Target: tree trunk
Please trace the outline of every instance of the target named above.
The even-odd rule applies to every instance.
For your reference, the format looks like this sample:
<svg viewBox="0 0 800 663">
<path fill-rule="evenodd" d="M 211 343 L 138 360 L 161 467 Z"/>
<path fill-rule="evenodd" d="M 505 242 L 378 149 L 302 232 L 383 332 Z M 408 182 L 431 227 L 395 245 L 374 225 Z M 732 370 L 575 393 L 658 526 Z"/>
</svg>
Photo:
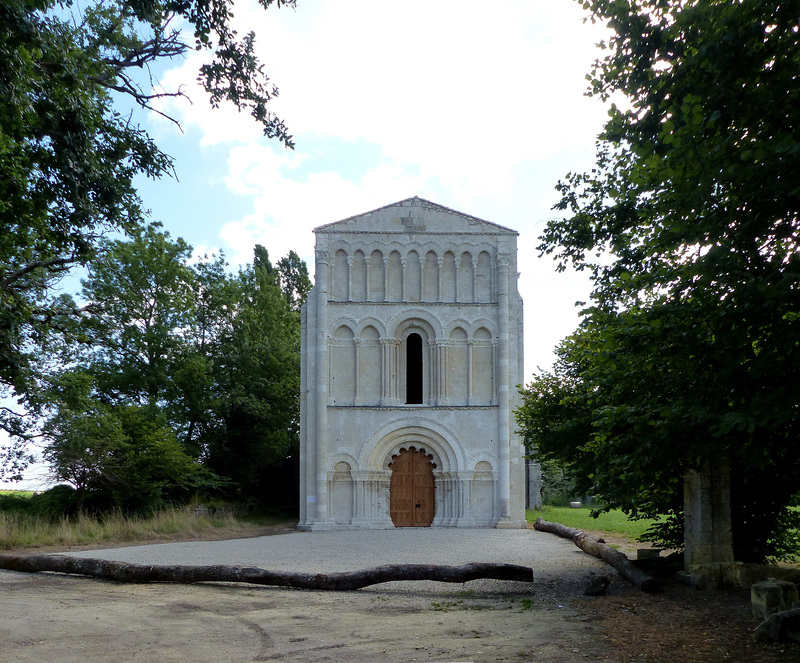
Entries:
<svg viewBox="0 0 800 663">
<path fill-rule="evenodd" d="M 590 539 L 585 532 L 556 523 L 552 523 L 544 520 L 540 516 L 534 524 L 534 529 L 552 533 L 571 540 L 581 549 L 613 566 L 622 576 L 644 592 L 654 593 L 660 591 L 660 586 L 657 580 L 648 575 L 636 566 L 622 553 L 612 548 L 603 542 Z"/>
<path fill-rule="evenodd" d="M 398 564 L 381 566 L 358 571 L 320 574 L 265 570 L 261 568 L 218 565 L 210 566 L 167 566 L 145 565 L 57 555 L 20 555 L 0 554 L 0 569 L 30 572 L 55 572 L 90 576 L 126 582 L 235 582 L 323 590 L 353 590 L 380 583 L 398 581 L 432 580 L 442 582 L 460 583 L 483 578 L 529 582 L 533 582 L 533 569 L 510 564 L 476 563 L 459 566 L 445 566 L 414 564 Z"/>
</svg>

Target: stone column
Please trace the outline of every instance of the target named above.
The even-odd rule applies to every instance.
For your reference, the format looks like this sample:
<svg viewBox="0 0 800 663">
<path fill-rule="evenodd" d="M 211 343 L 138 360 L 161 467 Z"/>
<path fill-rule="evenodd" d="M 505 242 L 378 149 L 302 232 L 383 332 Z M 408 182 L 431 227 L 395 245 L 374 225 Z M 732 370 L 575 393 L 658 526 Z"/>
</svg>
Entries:
<svg viewBox="0 0 800 663">
<path fill-rule="evenodd" d="M 383 337 L 380 340 L 382 351 L 382 362 L 381 366 L 382 384 L 381 405 L 397 405 L 398 397 L 397 372 L 397 354 L 399 343 L 395 338 Z"/>
<path fill-rule="evenodd" d="M 316 487 L 312 477 L 311 486 L 309 486 L 308 468 L 315 467 L 315 460 L 313 454 L 314 430 L 309 437 L 308 425 L 309 417 L 309 406 L 313 406 L 313 395 L 309 395 L 309 367 L 313 353 L 312 344 L 307 336 L 309 323 L 309 307 L 303 306 L 301 310 L 301 342 L 303 350 L 301 354 L 300 415 L 301 424 L 300 429 L 300 454 L 299 499 L 300 515 L 298 525 L 298 529 L 306 529 L 309 522 L 309 503 L 312 498 L 310 491 Z"/>
<path fill-rule="evenodd" d="M 472 259 L 472 294 L 471 301 L 476 303 L 477 299 L 477 278 L 478 262 L 479 264 L 478 258 L 474 257 Z"/>
<path fill-rule="evenodd" d="M 449 384 L 447 367 L 448 357 L 448 348 L 450 344 L 448 340 L 443 339 L 436 342 L 438 358 L 437 367 L 439 375 L 438 380 L 437 405 L 449 405 Z"/>
<path fill-rule="evenodd" d="M 388 293 L 389 281 L 389 267 L 390 257 L 383 257 L 384 277 L 384 295 L 383 300 L 384 302 L 389 301 Z"/>
<path fill-rule="evenodd" d="M 438 401 L 439 388 L 438 383 L 439 378 L 438 361 L 439 354 L 436 341 L 433 338 L 428 341 L 428 353 L 429 357 L 428 366 L 429 381 L 428 379 L 429 391 L 427 401 L 429 405 L 436 405 Z M 425 400 L 425 395 L 423 392 L 423 403 Z M 423 370 L 425 369 L 424 365 Z"/>
<path fill-rule="evenodd" d="M 367 513 L 368 497 L 368 483 L 369 473 L 364 471 L 351 470 L 351 477 L 353 482 L 354 502 L 354 509 L 351 524 L 363 526 L 369 524 L 369 518 Z"/>
<path fill-rule="evenodd" d="M 401 261 L 401 301 L 405 303 L 408 299 L 407 292 L 407 277 L 406 273 L 407 263 L 407 258 L 402 256 Z"/>
<path fill-rule="evenodd" d="M 350 302 L 352 301 L 352 268 L 354 260 L 353 256 L 347 256 L 347 301 Z"/>
<path fill-rule="evenodd" d="M 365 267 L 365 301 L 372 301 L 370 292 L 371 270 L 371 264 L 372 262 L 371 257 L 364 257 Z"/>
<path fill-rule="evenodd" d="M 360 352 L 363 342 L 363 338 L 354 338 L 355 354 L 354 388 L 354 405 L 363 405 L 363 401 L 361 393 L 360 378 Z"/>
<path fill-rule="evenodd" d="M 316 374 L 315 379 L 316 402 L 315 423 L 316 451 L 316 504 L 315 525 L 329 520 L 327 481 L 327 439 L 328 361 L 327 302 L 328 298 L 327 281 L 329 255 L 327 251 L 316 251 L 316 269 L 317 281 L 314 287 L 318 289 L 316 296 Z"/>
<path fill-rule="evenodd" d="M 444 260 L 441 256 L 437 260 L 437 267 L 438 265 L 437 274 L 437 301 L 443 301 L 442 291 L 443 287 L 443 268 L 442 270 Z"/>
<path fill-rule="evenodd" d="M 458 471 L 458 475 L 461 487 L 461 500 L 462 500 L 460 516 L 458 522 L 458 526 L 473 526 L 476 524 L 472 508 L 472 480 L 474 476 L 474 471 L 468 470 Z"/>
<path fill-rule="evenodd" d="M 473 376 L 474 372 L 473 365 L 473 357 L 474 339 L 467 339 L 468 356 L 467 371 L 467 404 L 472 405 L 474 400 L 473 391 Z"/>
<path fill-rule="evenodd" d="M 419 299 L 420 302 L 424 301 L 424 287 L 425 281 L 424 277 L 425 269 L 425 264 L 426 260 L 425 256 L 419 255 L 420 273 Z"/>
<path fill-rule="evenodd" d="M 498 326 L 499 330 L 498 349 L 498 369 L 497 373 L 499 410 L 498 415 L 499 502 L 500 509 L 498 527 L 511 525 L 509 515 L 510 493 L 510 460 L 509 456 L 510 438 L 510 388 L 509 379 L 510 375 L 509 354 L 509 294 L 508 271 L 511 256 L 501 253 L 497 256 L 498 270 Z"/>
<path fill-rule="evenodd" d="M 454 302 L 459 302 L 459 288 L 460 272 L 461 258 L 457 257 L 454 262 L 455 268 L 455 281 L 454 298 Z"/>
<path fill-rule="evenodd" d="M 492 371 L 492 397 L 491 403 L 495 406 L 498 402 L 498 342 L 496 339 L 492 339 L 491 343 L 492 355 L 491 361 Z"/>
</svg>

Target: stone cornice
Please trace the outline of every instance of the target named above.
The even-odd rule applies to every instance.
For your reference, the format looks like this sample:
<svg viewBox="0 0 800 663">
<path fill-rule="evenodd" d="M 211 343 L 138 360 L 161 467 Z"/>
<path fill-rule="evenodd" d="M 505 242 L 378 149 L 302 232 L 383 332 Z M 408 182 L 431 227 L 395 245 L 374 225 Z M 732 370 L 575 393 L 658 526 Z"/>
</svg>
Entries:
<svg viewBox="0 0 800 663">
<path fill-rule="evenodd" d="M 429 306 L 456 307 L 491 307 L 495 308 L 498 306 L 497 302 L 461 302 L 409 301 L 350 301 L 327 299 L 328 305 L 345 305 L 349 306 L 358 305 L 381 306 L 397 306 L 399 305 L 407 307 L 411 305 L 418 308 L 420 305 Z"/>
<path fill-rule="evenodd" d="M 332 405 L 328 404 L 328 409 L 367 410 L 396 411 L 405 411 L 416 412 L 421 414 L 427 411 L 431 411 L 435 410 L 442 411 L 450 410 L 454 411 L 477 410 L 498 409 L 500 405 L 457 405 L 441 406 L 419 405 L 398 405 L 394 406 L 386 405 L 379 406 L 361 405 Z"/>
</svg>

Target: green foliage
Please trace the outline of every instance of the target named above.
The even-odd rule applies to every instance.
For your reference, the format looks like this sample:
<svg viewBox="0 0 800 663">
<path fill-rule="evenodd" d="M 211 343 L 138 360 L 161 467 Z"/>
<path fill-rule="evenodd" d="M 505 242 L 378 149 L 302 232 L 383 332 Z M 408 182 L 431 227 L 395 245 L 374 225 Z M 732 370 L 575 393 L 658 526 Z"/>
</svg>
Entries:
<svg viewBox="0 0 800 663">
<path fill-rule="evenodd" d="M 567 470 L 557 460 L 552 460 L 542 459 L 540 462 L 543 486 L 542 497 L 542 504 L 550 506 L 564 506 L 577 497 L 576 485 L 571 473 Z"/>
<path fill-rule="evenodd" d="M 274 268 L 264 247 L 256 247 L 254 265 L 230 275 L 222 257 L 188 265 L 191 249 L 182 239 L 174 239 L 153 223 L 126 240 L 108 241 L 83 283 L 82 297 L 90 307 L 73 332 L 83 340 L 80 346 L 69 346 L 59 359 L 74 368 L 56 371 L 50 378 L 49 397 L 56 410 L 45 429 L 49 442 L 44 456 L 53 463 L 56 478 L 77 487 L 80 509 L 113 507 L 137 512 L 186 499 L 194 493 L 229 497 L 249 502 L 287 502 L 271 488 L 286 483 L 274 474 L 285 474 L 298 450 L 299 388 L 299 307 L 308 289 L 307 267 L 293 253 Z"/>
<path fill-rule="evenodd" d="M 272 268 L 265 249 L 258 246 L 254 265 L 238 274 L 240 307 L 220 341 L 220 351 L 213 359 L 212 368 L 217 394 L 213 415 L 201 437 L 201 445 L 206 451 L 208 464 L 216 473 L 232 479 L 238 486 L 242 497 L 257 497 L 266 491 L 271 479 L 267 470 L 278 465 L 290 455 L 296 455 L 299 447 L 300 345 L 299 311 L 294 305 L 295 290 L 281 290 L 279 271 Z"/>
<path fill-rule="evenodd" d="M 559 186 L 565 218 L 548 223 L 540 250 L 593 275 L 594 291 L 580 328 L 561 347 L 555 372 L 535 378 L 521 416 L 538 446 L 572 464 L 581 488 L 636 516 L 673 515 L 666 536 L 676 536 L 680 519 L 684 471 L 719 463 L 731 463 L 735 554 L 742 561 L 759 561 L 784 549 L 782 519 L 800 484 L 798 449 L 800 386 L 800 266 L 797 228 L 800 221 L 800 104 L 796 73 L 800 65 L 800 34 L 793 6 L 761 0 L 740 3 L 643 0 L 633 3 L 597 0 L 585 3 L 596 20 L 609 21 L 614 32 L 591 76 L 592 92 L 604 98 L 620 93 L 628 99 L 627 110 L 614 106 L 598 144 L 597 166 L 588 174 L 570 174 Z M 533 402 L 543 392 L 545 405 Z"/>
<path fill-rule="evenodd" d="M 103 244 L 103 255 L 93 262 L 87 278 L 83 281 L 82 298 L 91 303 L 90 311 L 84 316 L 80 327 L 91 353 L 92 371 L 100 391 L 120 402 L 157 406 L 170 394 L 170 370 L 183 349 L 185 327 L 189 325 L 194 303 L 192 296 L 194 273 L 186 263 L 191 254 L 191 248 L 180 238 L 174 240 L 156 224 L 150 224 L 127 240 L 108 241 Z"/>
<path fill-rule="evenodd" d="M 92 314 L 91 309 L 79 309 L 70 298 L 57 295 L 59 281 L 72 267 L 92 265 L 107 244 L 101 238 L 112 232 L 139 236 L 144 215 L 133 181 L 140 174 L 155 179 L 173 171 L 173 162 L 131 117 L 130 106 L 157 112 L 157 99 L 182 95 L 181 90 L 163 90 L 150 68 L 197 48 L 213 52 L 212 60 L 202 66 L 198 76 L 214 107 L 226 102 L 250 113 L 267 135 L 292 148 L 292 139 L 282 121 L 267 110 L 267 103 L 278 94 L 255 57 L 253 33 L 240 38 L 230 26 L 232 3 L 228 0 L 94 0 L 84 4 L 65 0 L 5 0 L 0 6 L 0 221 L 4 230 L 0 235 L 0 397 L 16 396 L 20 409 L 0 409 L 0 427 L 16 440 L 2 451 L 1 466 L 14 479 L 29 460 L 22 445 L 37 432 L 32 423 L 41 412 L 41 352 L 73 330 L 72 319 Z M 261 0 L 262 7 L 294 5 L 294 0 Z"/>
<path fill-rule="evenodd" d="M 199 486 L 213 484 L 213 477 L 186 453 L 164 416 L 153 409 L 132 405 L 109 405 L 92 396 L 93 384 L 91 375 L 80 372 L 66 372 L 56 377 L 53 390 L 60 395 L 55 412 L 45 424 L 44 433 L 48 441 L 42 456 L 50 465 L 52 478 L 75 487 L 75 506 L 78 512 L 83 512 L 89 496 L 95 508 L 111 505 L 129 512 L 159 508 L 171 502 L 190 497 Z"/>
</svg>

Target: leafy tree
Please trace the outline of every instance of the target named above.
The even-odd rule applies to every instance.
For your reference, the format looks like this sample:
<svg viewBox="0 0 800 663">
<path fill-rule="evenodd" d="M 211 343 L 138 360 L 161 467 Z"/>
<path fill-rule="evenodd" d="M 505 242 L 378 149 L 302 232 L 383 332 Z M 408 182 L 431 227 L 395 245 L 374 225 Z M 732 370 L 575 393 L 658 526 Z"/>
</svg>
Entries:
<svg viewBox="0 0 800 663">
<path fill-rule="evenodd" d="M 85 316 L 81 328 L 90 349 L 90 359 L 98 390 L 113 402 L 159 406 L 171 395 L 171 379 L 176 363 L 182 357 L 187 338 L 186 329 L 192 324 L 195 306 L 193 295 L 194 272 L 187 264 L 192 248 L 180 238 L 174 240 L 155 222 L 134 233 L 132 239 L 107 241 L 103 245 L 103 255 L 92 264 L 88 277 L 83 281 L 81 297 L 91 303 L 91 313 Z"/>
<path fill-rule="evenodd" d="M 588 174 L 570 174 L 559 186 L 566 218 L 548 223 L 540 249 L 592 274 L 594 289 L 580 329 L 562 347 L 556 372 L 534 380 L 522 419 L 569 458 L 607 503 L 638 514 L 672 513 L 674 525 L 680 518 L 681 477 L 687 469 L 730 462 L 735 553 L 745 562 L 788 552 L 782 536 L 792 499 L 800 489 L 800 461 L 795 441 L 800 430 L 800 317 L 798 230 L 800 211 L 800 85 L 800 25 L 791 3 L 639 0 L 623 2 L 596 0 L 584 3 L 595 20 L 608 21 L 614 32 L 591 76 L 592 93 L 604 98 L 621 94 L 627 98 L 627 108 L 613 107 L 598 144 L 597 166 Z M 572 429 L 576 437 L 557 440 L 558 433 Z M 547 397 L 542 407 L 532 401 L 543 390 Z"/>
<path fill-rule="evenodd" d="M 173 164 L 124 108 L 130 106 L 161 113 L 155 102 L 160 98 L 181 95 L 181 90 L 163 90 L 150 68 L 195 49 L 213 51 L 213 58 L 201 67 L 198 77 L 215 107 L 227 101 L 248 112 L 263 128 L 265 135 L 291 147 L 293 142 L 283 122 L 266 109 L 276 92 L 254 54 L 254 34 L 239 37 L 231 27 L 232 3 L 228 0 L 98 0 L 80 5 L 69 0 L 6 0 L 0 4 L 0 221 L 4 230 L 0 235 L 0 396 L 18 395 L 29 411 L 36 407 L 39 349 L 54 331 L 61 331 L 58 320 L 77 313 L 70 301 L 52 296 L 60 280 L 73 266 L 90 264 L 98 254 L 102 237 L 109 232 L 133 233 L 142 225 L 143 213 L 133 182 L 137 174 L 155 178 L 172 172 Z M 23 413 L 6 408 L 0 417 L 0 425 L 10 434 L 23 437 L 28 431 Z M 25 454 L 14 446 L 5 450 L 11 463 L 24 464 Z M 259 0 L 264 7 L 294 5 L 294 0 Z"/>
<path fill-rule="evenodd" d="M 91 308 L 79 327 L 83 340 L 79 353 L 70 355 L 61 364 L 77 365 L 92 378 L 91 400 L 110 406 L 129 436 L 135 437 L 126 423 L 135 411 L 180 441 L 184 452 L 236 486 L 234 497 L 266 500 L 270 472 L 296 454 L 298 439 L 299 394 L 299 304 L 307 289 L 306 265 L 293 253 L 277 268 L 272 265 L 265 247 L 256 246 L 253 265 L 231 275 L 223 257 L 188 265 L 191 249 L 182 239 L 173 240 L 158 224 L 151 224 L 128 240 L 106 241 L 102 258 L 96 260 L 83 284 L 82 296 Z M 160 494 L 158 476 L 140 467 L 160 444 L 150 431 L 139 439 L 136 454 L 128 447 L 113 458 L 127 457 L 125 481 L 107 482 L 105 490 L 116 504 L 131 504 L 133 493 L 123 487 L 134 484 L 142 495 L 149 494 L 144 483 L 133 480 L 142 475 L 152 481 L 155 494 Z M 55 383 L 62 384 L 75 371 L 56 376 Z M 54 394 L 56 402 L 69 398 L 65 391 Z"/>
<path fill-rule="evenodd" d="M 101 403 L 86 403 L 79 411 L 69 407 L 60 407 L 57 413 L 49 419 L 45 427 L 45 434 L 50 440 L 43 453 L 43 457 L 50 465 L 52 478 L 75 486 L 78 512 L 83 512 L 86 493 L 104 482 L 119 481 L 120 471 L 119 455 L 124 445 L 124 434 L 120 424 L 109 407 Z"/>
<path fill-rule="evenodd" d="M 162 506 L 169 501 L 186 498 L 200 488 L 208 488 L 214 485 L 215 477 L 197 464 L 185 451 L 164 417 L 151 408 L 127 405 L 109 405 L 96 398 L 93 392 L 93 376 L 81 371 L 65 371 L 54 379 L 51 394 L 57 403 L 56 411 L 45 424 L 44 431 L 47 442 L 42 456 L 50 465 L 53 479 L 71 484 L 76 490 L 76 509 L 82 513 L 88 497 L 103 501 L 127 512 Z"/>
<path fill-rule="evenodd" d="M 306 265 L 294 251 L 290 251 L 288 256 L 281 258 L 277 264 L 281 288 L 288 302 L 294 311 L 299 311 L 307 296 L 312 286 Z"/>
<path fill-rule="evenodd" d="M 272 267 L 265 248 L 256 246 L 253 266 L 242 271 L 238 276 L 241 293 L 240 305 L 230 327 L 220 342 L 220 349 L 213 362 L 214 385 L 219 395 L 215 400 L 214 423 L 206 428 L 204 440 L 209 465 L 214 472 L 231 479 L 239 486 L 239 497 L 263 500 L 269 488 L 270 476 L 269 471 L 297 452 L 299 440 L 299 403 L 300 329 L 299 312 L 293 309 L 290 290 L 281 290 L 279 270 Z M 298 263 L 298 272 L 302 274 L 306 265 Z"/>
</svg>

